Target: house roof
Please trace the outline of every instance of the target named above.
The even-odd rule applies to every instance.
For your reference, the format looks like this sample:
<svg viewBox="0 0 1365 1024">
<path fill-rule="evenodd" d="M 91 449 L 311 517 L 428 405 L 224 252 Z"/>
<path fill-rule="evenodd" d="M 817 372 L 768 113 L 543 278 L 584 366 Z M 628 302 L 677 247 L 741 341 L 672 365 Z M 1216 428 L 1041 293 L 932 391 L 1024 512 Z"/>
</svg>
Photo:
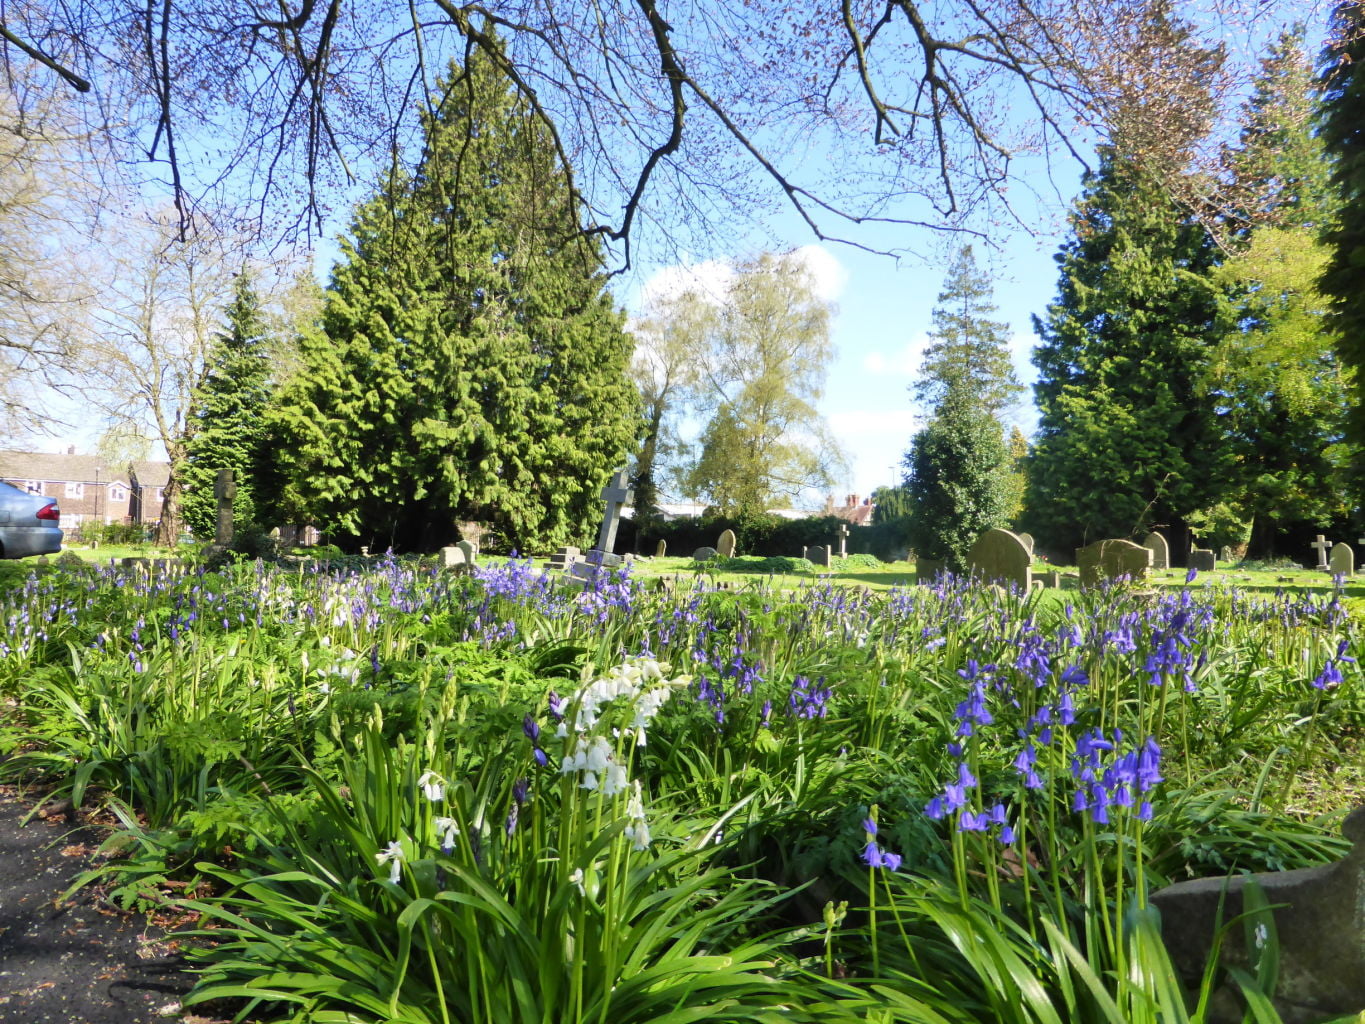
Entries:
<svg viewBox="0 0 1365 1024">
<path fill-rule="evenodd" d="M 121 468 L 111 467 L 103 457 L 95 455 L 26 452 L 5 450 L 0 452 L 0 479 L 80 482 L 97 485 L 118 482 L 126 485 L 130 482 L 129 469 L 134 470 L 141 486 L 164 486 L 169 478 L 169 464 L 164 462 L 142 461 Z"/>
</svg>

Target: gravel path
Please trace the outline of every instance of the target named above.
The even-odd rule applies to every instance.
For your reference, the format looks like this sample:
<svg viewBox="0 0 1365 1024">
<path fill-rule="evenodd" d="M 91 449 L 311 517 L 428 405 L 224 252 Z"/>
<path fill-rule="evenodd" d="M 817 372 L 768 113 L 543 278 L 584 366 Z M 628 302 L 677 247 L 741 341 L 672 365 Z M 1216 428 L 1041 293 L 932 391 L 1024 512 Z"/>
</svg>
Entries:
<svg viewBox="0 0 1365 1024">
<path fill-rule="evenodd" d="M 206 1021 L 210 1019 L 179 1014 L 178 996 L 189 989 L 192 980 L 158 940 L 163 934 L 142 917 L 113 911 L 84 892 L 65 905 L 56 901 L 87 865 L 104 834 L 96 828 L 72 825 L 64 814 L 20 824 L 28 808 L 10 787 L 0 787 L 0 1024 L 143 1024 Z"/>
</svg>

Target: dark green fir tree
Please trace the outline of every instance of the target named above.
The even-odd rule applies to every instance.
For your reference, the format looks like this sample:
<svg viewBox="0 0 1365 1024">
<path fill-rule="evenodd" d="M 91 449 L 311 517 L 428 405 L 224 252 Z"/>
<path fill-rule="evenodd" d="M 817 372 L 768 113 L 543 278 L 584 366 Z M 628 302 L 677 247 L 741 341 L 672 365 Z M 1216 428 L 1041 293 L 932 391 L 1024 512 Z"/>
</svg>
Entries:
<svg viewBox="0 0 1365 1024">
<path fill-rule="evenodd" d="M 1350 466 L 1350 486 L 1357 510 L 1365 501 L 1365 408 L 1357 391 L 1365 364 L 1365 133 L 1361 129 L 1365 122 L 1365 7 L 1351 0 L 1339 4 L 1333 11 L 1331 40 L 1324 55 L 1320 135 L 1333 161 L 1332 179 L 1342 206 L 1335 226 L 1328 232 L 1329 260 L 1320 285 L 1330 300 L 1339 356 L 1353 380 L 1353 399 L 1345 436 Z"/>
<path fill-rule="evenodd" d="M 590 538 L 602 484 L 635 443 L 640 423 L 637 395 L 626 373 L 632 347 L 605 285 L 599 249 L 580 229 L 582 208 L 554 151 L 549 129 L 479 53 L 465 69 L 453 64 L 423 117 L 425 148 L 415 174 L 389 173 L 376 196 L 358 209 L 329 286 L 319 331 L 300 340 L 302 368 L 281 401 L 276 418 L 287 454 L 293 498 L 339 539 L 376 548 L 431 549 L 456 537 L 460 521 L 477 522 L 508 548 L 537 549 Z"/>
<path fill-rule="evenodd" d="M 904 461 L 909 502 L 908 539 L 918 557 L 942 560 L 952 571 L 964 571 L 968 551 L 981 532 L 1004 524 L 1007 511 L 1009 462 L 1000 422 L 988 411 L 972 384 L 961 378 L 949 381 L 934 418 L 915 435 Z"/>
<path fill-rule="evenodd" d="M 1235 300 L 1237 328 L 1229 333 L 1216 358 L 1212 382 L 1225 407 L 1226 445 L 1236 459 L 1237 474 L 1224 503 L 1249 527 L 1250 556 L 1274 557 L 1278 543 L 1342 520 L 1346 510 L 1343 491 L 1346 454 L 1341 442 L 1349 407 L 1348 378 L 1335 349 L 1324 297 L 1316 284 L 1331 254 L 1321 235 L 1339 216 L 1325 148 L 1312 126 L 1317 88 L 1300 30 L 1285 33 L 1270 50 L 1243 111 L 1239 142 L 1226 155 L 1236 207 L 1230 212 L 1229 253 L 1217 275 Z"/>
<path fill-rule="evenodd" d="M 1103 152 L 1099 170 L 1089 181 L 1071 221 L 1074 235 L 1057 257 L 1061 270 L 1058 298 L 1034 324 L 1041 341 L 1033 356 L 1040 375 L 1034 391 L 1041 416 L 1028 466 L 1025 524 L 1043 547 L 1063 552 L 1099 539 L 1138 536 L 1155 527 L 1166 527 L 1173 548 L 1180 550 L 1188 540 L 1187 517 L 1217 500 L 1231 472 L 1216 400 L 1208 385 L 1210 361 L 1216 346 L 1231 326 L 1228 303 L 1211 275 L 1218 253 L 1206 230 L 1185 216 L 1140 164 L 1111 151 Z"/>
<path fill-rule="evenodd" d="M 232 469 L 235 481 L 234 520 L 238 525 L 256 522 L 255 477 L 265 436 L 265 414 L 270 398 L 270 365 L 267 327 L 249 274 L 245 270 L 236 277 L 233 301 L 226 309 L 226 331 L 216 334 L 207 359 L 207 371 L 194 397 L 195 421 L 186 444 L 186 464 L 181 509 L 184 521 L 197 537 L 214 537 L 217 511 L 215 483 L 219 469 Z"/>
<path fill-rule="evenodd" d="M 1021 390 L 1009 359 L 1007 325 L 991 319 L 995 311 L 989 279 L 977 269 L 970 246 L 960 249 L 949 269 L 932 315 L 931 341 L 913 391 L 922 406 L 932 410 L 932 419 L 913 438 L 904 462 L 906 477 L 901 489 L 907 498 L 907 537 L 919 557 L 941 560 L 953 571 L 963 571 L 972 542 L 985 530 L 1004 525 L 1007 511 L 1009 462 L 999 415 Z"/>
</svg>

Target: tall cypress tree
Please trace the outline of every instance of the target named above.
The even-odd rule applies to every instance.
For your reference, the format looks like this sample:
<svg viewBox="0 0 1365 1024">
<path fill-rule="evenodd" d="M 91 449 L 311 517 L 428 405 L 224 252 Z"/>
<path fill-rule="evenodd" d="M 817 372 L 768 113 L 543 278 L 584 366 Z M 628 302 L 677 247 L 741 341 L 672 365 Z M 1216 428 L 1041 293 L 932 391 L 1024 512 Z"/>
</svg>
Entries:
<svg viewBox="0 0 1365 1024">
<path fill-rule="evenodd" d="M 920 378 L 912 388 L 916 398 L 925 408 L 937 408 L 944 399 L 951 381 L 964 379 L 988 412 L 998 416 L 1024 391 L 1014 372 L 1008 346 L 1008 324 L 992 319 L 998 310 L 993 301 L 990 279 L 977 266 L 971 246 L 963 246 L 957 253 L 949 268 L 932 314 L 933 327 L 920 371 Z"/>
<path fill-rule="evenodd" d="M 1230 326 L 1228 305 L 1210 275 L 1218 254 L 1206 231 L 1181 213 L 1137 161 L 1107 150 L 1071 218 L 1074 237 L 1057 256 L 1061 271 L 1058 298 L 1034 324 L 1041 341 L 1033 356 L 1040 375 L 1034 390 L 1041 417 L 1028 467 L 1026 524 L 1043 546 L 1064 550 L 1099 539 L 1137 535 L 1159 524 L 1168 528 L 1178 550 L 1187 539 L 1186 516 L 1212 504 L 1226 482 L 1230 456 L 1222 444 L 1218 408 L 1206 382 L 1213 348 Z"/>
<path fill-rule="evenodd" d="M 181 509 L 185 523 L 197 536 L 212 537 L 215 531 L 217 506 L 214 487 L 219 469 L 232 469 L 235 481 L 234 518 L 238 524 L 256 521 L 254 477 L 265 436 L 265 412 L 270 400 L 268 334 L 262 311 L 249 274 L 245 270 L 236 277 L 233 301 L 225 310 L 227 330 L 216 335 L 207 359 L 207 372 L 197 388 L 193 404 L 196 420 L 186 444 L 186 464 Z"/>
<path fill-rule="evenodd" d="M 604 285 L 599 248 L 579 232 L 581 211 L 555 155 L 547 128 L 491 68 L 487 57 L 477 53 L 464 69 L 453 64 L 424 117 L 425 150 L 414 175 L 388 174 L 377 195 L 359 208 L 328 289 L 320 333 L 300 340 L 303 369 L 285 396 L 277 418 L 290 443 L 292 487 L 323 525 L 371 545 L 429 549 L 452 538 L 462 519 L 490 526 L 510 547 L 543 547 L 586 537 L 598 509 L 600 485 L 632 446 L 639 426 L 637 398 L 626 372 L 632 346 Z"/>
<path fill-rule="evenodd" d="M 1009 464 L 999 414 L 1022 389 L 1014 375 L 1008 352 L 1006 325 L 991 319 L 995 309 L 989 280 L 977 268 L 970 245 L 959 250 L 948 271 L 932 315 L 934 327 L 917 383 L 911 387 L 918 400 L 933 412 L 929 423 L 914 436 L 903 462 L 907 475 L 902 486 L 908 500 L 907 536 L 919 556 L 945 561 L 950 570 L 961 571 L 972 543 L 983 531 L 1003 524 L 1007 517 Z"/>
<path fill-rule="evenodd" d="M 1340 358 L 1359 384 L 1365 364 L 1365 134 L 1360 130 L 1365 121 L 1365 8 L 1352 0 L 1347 0 L 1334 8 L 1331 41 L 1324 57 L 1321 136 L 1333 160 L 1332 178 L 1342 204 L 1336 226 L 1326 235 L 1331 255 L 1320 285 L 1330 299 Z M 1352 487 L 1357 507 L 1365 500 L 1365 404 L 1356 392 L 1345 435 L 1350 448 Z"/>
<path fill-rule="evenodd" d="M 1230 332 L 1216 359 L 1214 386 L 1225 397 L 1227 441 L 1237 460 L 1237 479 L 1227 503 L 1253 525 L 1250 554 L 1273 556 L 1277 537 L 1288 531 L 1322 529 L 1343 515 L 1341 436 L 1348 410 L 1347 376 L 1337 358 L 1326 316 L 1326 303 L 1316 284 L 1330 252 L 1319 236 L 1335 221 L 1339 207 L 1329 179 L 1330 165 L 1320 138 L 1311 130 L 1316 87 L 1300 30 L 1285 33 L 1269 51 L 1243 113 L 1239 143 L 1226 156 L 1237 206 L 1230 215 L 1232 253 L 1217 275 L 1236 296 L 1238 329 Z"/>
</svg>

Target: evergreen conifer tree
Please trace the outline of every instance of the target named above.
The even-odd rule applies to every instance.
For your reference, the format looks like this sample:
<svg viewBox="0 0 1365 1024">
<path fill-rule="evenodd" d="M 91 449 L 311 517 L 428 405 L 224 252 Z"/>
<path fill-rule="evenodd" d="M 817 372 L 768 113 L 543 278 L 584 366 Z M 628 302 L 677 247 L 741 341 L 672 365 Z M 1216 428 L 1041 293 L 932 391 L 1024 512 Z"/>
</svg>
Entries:
<svg viewBox="0 0 1365 1024">
<path fill-rule="evenodd" d="M 1108 149 L 1071 217 L 1074 235 L 1058 256 L 1061 273 L 1058 298 L 1034 325 L 1042 341 L 1033 354 L 1040 375 L 1034 391 L 1041 416 L 1028 469 L 1025 523 L 1043 547 L 1067 550 L 1102 538 L 1136 536 L 1160 524 L 1173 531 L 1172 546 L 1179 549 L 1187 538 L 1187 516 L 1212 504 L 1225 488 L 1230 468 L 1215 397 L 1209 389 L 1209 366 L 1215 347 L 1231 326 L 1228 305 L 1211 275 L 1218 253 L 1206 231 L 1176 208 L 1168 194 L 1138 162 Z"/>
<path fill-rule="evenodd" d="M 464 69 L 453 64 L 424 117 L 425 151 L 414 176 L 390 173 L 376 196 L 360 206 L 328 289 L 319 333 L 300 339 L 302 369 L 279 407 L 278 423 L 288 443 L 292 489 L 323 525 L 370 546 L 429 549 L 453 538 L 460 520 L 489 526 L 508 546 L 524 549 L 587 539 L 603 481 L 632 447 L 639 427 L 638 399 L 626 373 L 632 347 L 604 285 L 599 248 L 580 231 L 580 205 L 555 157 L 546 126 L 476 52 Z"/>
<path fill-rule="evenodd" d="M 1009 353 L 1008 324 L 992 319 L 996 311 L 989 278 L 977 267 L 971 246 L 963 246 L 957 253 L 948 270 L 932 314 L 931 344 L 925 351 L 919 379 L 913 387 L 916 399 L 924 408 L 937 408 L 945 396 L 951 381 L 963 376 L 987 411 L 998 417 L 1024 391 L 1014 372 Z"/>
<path fill-rule="evenodd" d="M 1007 512 L 1009 463 L 1000 423 L 988 410 L 969 381 L 950 378 L 934 418 L 915 435 L 904 461 L 907 473 L 905 484 L 910 496 L 909 541 L 918 556 L 944 561 L 949 569 L 962 572 L 970 548 L 981 532 L 1003 524 Z"/>
<path fill-rule="evenodd" d="M 1324 58 L 1321 136 L 1333 160 L 1332 178 L 1342 205 L 1336 226 L 1326 235 L 1331 254 L 1320 286 L 1330 299 L 1340 358 L 1358 387 L 1365 361 L 1365 133 L 1360 130 L 1365 121 L 1365 8 L 1352 0 L 1344 0 L 1333 11 L 1332 38 Z M 1365 447 L 1365 405 L 1356 393 L 1350 408 L 1346 437 L 1350 449 L 1352 489 L 1357 507 L 1365 500 L 1365 467 L 1361 457 Z"/>
<path fill-rule="evenodd" d="M 218 469 L 232 469 L 235 481 L 234 518 L 240 525 L 257 521 L 254 478 L 265 435 L 265 414 L 270 398 L 268 332 L 250 276 L 245 270 L 236 277 L 233 300 L 225 310 L 227 331 L 216 334 L 207 357 L 206 373 L 196 389 L 194 400 L 195 423 L 186 443 L 186 462 L 181 510 L 185 523 L 197 537 L 214 536 L 217 510 L 215 485 Z"/>
<path fill-rule="evenodd" d="M 944 561 L 951 570 L 962 571 L 972 542 L 985 530 L 1002 525 L 1007 515 L 1009 466 L 999 414 L 1022 388 L 1013 373 L 1008 351 L 1006 325 L 990 319 L 995 310 L 989 280 L 977 269 L 970 246 L 960 249 L 949 269 L 932 315 L 934 329 L 913 394 L 934 413 L 929 423 L 914 436 L 903 463 L 907 474 L 902 488 L 908 499 L 908 537 L 918 556 Z"/>
<path fill-rule="evenodd" d="M 1324 298 L 1315 284 L 1330 254 L 1320 234 L 1336 220 L 1338 204 L 1330 180 L 1330 165 L 1320 138 L 1312 130 L 1315 83 L 1299 29 L 1283 34 L 1265 60 L 1251 96 L 1243 109 L 1240 143 L 1226 155 L 1238 208 L 1230 213 L 1232 253 L 1217 275 L 1236 297 L 1238 329 L 1231 331 L 1216 357 L 1213 384 L 1224 398 L 1227 445 L 1236 457 L 1238 474 L 1225 503 L 1252 526 L 1251 553 L 1261 557 L 1274 555 L 1276 537 L 1297 527 L 1322 527 L 1343 515 L 1341 436 L 1348 408 L 1347 378 L 1334 349 Z"/>
</svg>

